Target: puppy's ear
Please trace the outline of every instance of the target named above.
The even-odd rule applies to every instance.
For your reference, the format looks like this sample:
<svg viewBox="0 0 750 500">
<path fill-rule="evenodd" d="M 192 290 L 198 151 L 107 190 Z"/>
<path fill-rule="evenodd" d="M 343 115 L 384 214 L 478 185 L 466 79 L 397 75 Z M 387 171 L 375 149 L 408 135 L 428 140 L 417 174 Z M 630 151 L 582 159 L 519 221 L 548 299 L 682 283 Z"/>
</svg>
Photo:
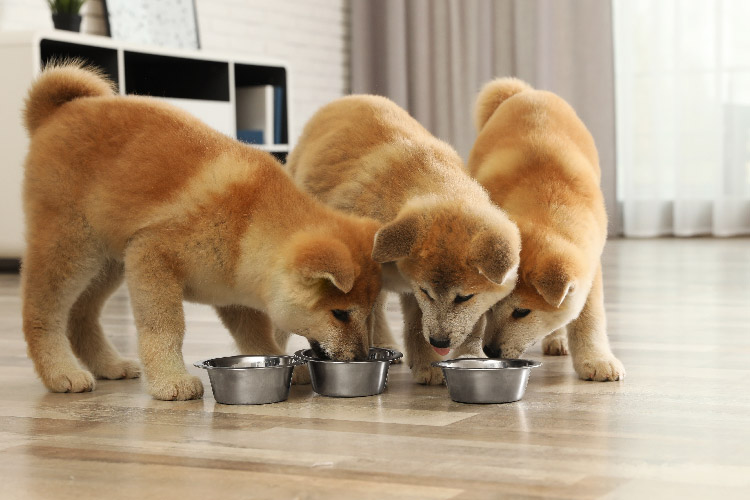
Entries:
<svg viewBox="0 0 750 500">
<path fill-rule="evenodd" d="M 392 262 L 408 256 L 411 250 L 417 242 L 420 230 L 420 217 L 416 214 L 412 214 L 397 219 L 382 227 L 375 235 L 372 259 L 379 263 Z"/>
<path fill-rule="evenodd" d="M 544 267 L 543 271 L 534 275 L 531 280 L 531 284 L 544 299 L 546 302 L 555 307 L 559 307 L 568 295 L 574 292 L 576 285 L 576 280 L 573 275 L 572 269 L 560 262 L 555 262 Z"/>
<path fill-rule="evenodd" d="M 492 231 L 486 230 L 477 234 L 472 240 L 469 252 L 469 263 L 477 267 L 480 273 L 495 284 L 502 285 L 508 280 L 513 278 L 519 265 L 519 249 L 512 246 L 507 239 Z"/>
<path fill-rule="evenodd" d="M 294 266 L 298 273 L 304 278 L 312 281 L 320 279 L 330 281 L 333 285 L 344 293 L 348 293 L 353 288 L 354 282 L 360 270 L 354 262 L 349 248 L 337 239 L 313 238 L 306 238 L 295 247 Z"/>
</svg>

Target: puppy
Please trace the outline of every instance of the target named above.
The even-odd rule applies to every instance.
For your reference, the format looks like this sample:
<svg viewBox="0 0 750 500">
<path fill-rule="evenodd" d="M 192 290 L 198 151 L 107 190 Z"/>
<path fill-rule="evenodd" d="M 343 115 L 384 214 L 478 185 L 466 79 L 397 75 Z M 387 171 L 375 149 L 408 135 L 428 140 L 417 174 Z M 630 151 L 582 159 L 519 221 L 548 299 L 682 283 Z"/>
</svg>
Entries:
<svg viewBox="0 0 750 500">
<path fill-rule="evenodd" d="M 306 125 L 298 144 L 290 155 L 287 164 L 296 183 L 332 207 L 351 213 L 374 218 L 385 224 L 376 235 L 372 257 L 383 265 L 384 290 L 400 293 L 405 320 L 405 345 L 408 363 L 417 382 L 425 384 L 443 383 L 442 372 L 430 364 L 455 348 L 455 355 L 481 355 L 481 339 L 484 323 L 477 325 L 488 308 L 507 295 L 514 286 L 519 262 L 520 238 L 517 227 L 490 200 L 485 190 L 468 176 L 462 161 L 451 147 L 435 138 L 405 111 L 386 98 L 366 95 L 353 95 L 336 100 L 319 110 Z M 374 345 L 389 346 L 394 343 L 385 320 L 382 296 L 373 314 Z"/>
<path fill-rule="evenodd" d="M 533 344 L 549 334 L 543 345 L 546 354 L 566 354 L 569 347 L 575 369 L 581 378 L 601 381 L 622 379 L 625 375 L 624 367 L 611 351 L 607 340 L 600 259 L 606 239 L 607 222 L 600 182 L 600 168 L 593 138 L 571 107 L 559 97 L 549 92 L 535 90 L 520 80 L 509 78 L 489 82 L 479 94 L 476 105 L 476 123 L 479 134 L 471 152 L 468 164 L 471 174 L 489 191 L 492 198 L 517 223 L 521 233 L 522 245 L 519 281 L 513 293 L 494 307 L 488 315 L 485 339 L 485 353 L 490 357 L 517 358 Z"/>
<path fill-rule="evenodd" d="M 202 383 L 186 371 L 181 351 L 184 332 L 183 299 L 214 305 L 243 353 L 252 346 L 267 354 L 281 353 L 272 336 L 272 322 L 305 336 L 321 355 L 340 360 L 365 359 L 369 346 L 366 320 L 380 290 L 380 266 L 371 259 L 374 235 L 379 226 L 376 221 L 338 213 L 299 191 L 271 156 L 228 138 L 176 108 L 151 98 L 114 96 L 111 83 L 92 71 L 70 64 L 45 70 L 30 90 L 25 109 L 25 123 L 31 137 L 23 185 L 28 249 L 22 265 L 23 328 L 30 356 L 44 384 L 53 392 L 80 392 L 94 389 L 94 377 L 112 379 L 138 377 L 138 364 L 121 358 L 103 334 L 97 319 L 103 303 L 125 274 L 139 336 L 139 350 L 150 392 L 158 400 L 183 400 L 202 397 Z"/>
</svg>

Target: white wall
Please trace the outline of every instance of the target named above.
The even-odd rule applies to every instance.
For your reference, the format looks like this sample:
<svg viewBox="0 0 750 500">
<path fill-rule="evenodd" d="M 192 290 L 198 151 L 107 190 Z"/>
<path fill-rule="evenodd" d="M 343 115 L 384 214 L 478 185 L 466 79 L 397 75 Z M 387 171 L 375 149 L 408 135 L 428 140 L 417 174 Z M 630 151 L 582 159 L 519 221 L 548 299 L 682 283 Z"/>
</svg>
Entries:
<svg viewBox="0 0 750 500">
<path fill-rule="evenodd" d="M 248 55 L 262 55 L 285 60 L 289 63 L 293 81 L 293 129 L 289 132 L 295 140 L 305 123 L 319 107 L 347 93 L 349 88 L 349 36 L 348 32 L 349 4 L 346 0 L 197 0 L 200 39 L 203 48 L 241 53 Z"/>
<path fill-rule="evenodd" d="M 293 111 L 291 137 L 296 139 L 305 123 L 320 106 L 349 92 L 349 45 L 349 0 L 196 0 L 201 47 L 207 50 L 273 57 L 288 62 L 292 76 Z M 51 17 L 45 0 L 0 0 L 0 30 L 52 29 Z M 84 20 L 82 31 L 95 34 L 104 34 L 101 0 L 90 0 L 84 7 Z"/>
</svg>

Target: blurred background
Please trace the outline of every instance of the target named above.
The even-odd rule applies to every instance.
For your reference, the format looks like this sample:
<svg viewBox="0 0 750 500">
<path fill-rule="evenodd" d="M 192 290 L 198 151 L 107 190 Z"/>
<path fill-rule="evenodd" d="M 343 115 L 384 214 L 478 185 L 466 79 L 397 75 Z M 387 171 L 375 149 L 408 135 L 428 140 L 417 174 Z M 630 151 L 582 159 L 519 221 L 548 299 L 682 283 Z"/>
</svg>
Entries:
<svg viewBox="0 0 750 500">
<path fill-rule="evenodd" d="M 451 143 L 465 159 L 476 135 L 471 122 L 474 97 L 484 82 L 496 76 L 516 75 L 539 88 L 554 91 L 570 102 L 594 135 L 601 156 L 602 184 L 610 217 L 610 235 L 631 237 L 676 236 L 733 236 L 750 234 L 750 29 L 750 2 L 737 0 L 441 0 L 197 0 L 193 2 L 200 50 L 277 58 L 287 64 L 291 74 L 289 143 L 291 147 L 308 118 L 322 105 L 345 94 L 366 92 L 386 95 L 404 107 L 437 136 Z M 49 6 L 45 0 L 0 0 L 0 31 L 52 29 Z M 82 5 L 82 33 L 107 35 L 106 1 L 90 0 Z"/>
</svg>

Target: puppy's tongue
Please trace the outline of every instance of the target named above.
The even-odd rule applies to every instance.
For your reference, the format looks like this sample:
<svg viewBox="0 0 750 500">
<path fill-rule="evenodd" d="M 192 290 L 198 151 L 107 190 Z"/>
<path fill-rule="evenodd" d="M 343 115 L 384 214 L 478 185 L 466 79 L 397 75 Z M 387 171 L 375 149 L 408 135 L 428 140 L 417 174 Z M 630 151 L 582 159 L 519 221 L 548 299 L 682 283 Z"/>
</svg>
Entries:
<svg viewBox="0 0 750 500">
<path fill-rule="evenodd" d="M 447 355 L 450 351 L 450 349 L 448 348 L 442 348 L 434 347 L 433 345 L 433 348 L 437 354 L 443 356 Z"/>
</svg>

